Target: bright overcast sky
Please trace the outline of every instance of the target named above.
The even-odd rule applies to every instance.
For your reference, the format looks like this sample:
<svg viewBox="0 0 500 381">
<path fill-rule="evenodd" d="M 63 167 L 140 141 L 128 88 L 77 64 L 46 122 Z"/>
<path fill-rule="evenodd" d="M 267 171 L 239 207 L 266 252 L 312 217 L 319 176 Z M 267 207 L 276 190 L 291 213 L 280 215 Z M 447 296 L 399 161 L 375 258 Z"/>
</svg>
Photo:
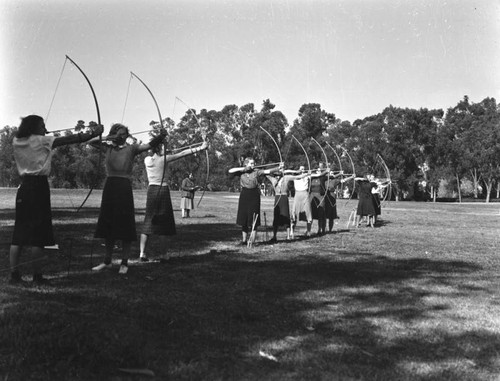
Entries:
<svg viewBox="0 0 500 381">
<path fill-rule="evenodd" d="M 106 132 L 113 122 L 122 122 L 130 126 L 132 131 L 145 130 L 151 120 L 158 120 L 154 103 L 144 87 L 135 79 L 130 81 L 131 70 L 149 86 L 158 101 L 163 117 L 170 116 L 177 121 L 187 108 L 176 97 L 195 109 L 221 110 L 225 105 L 254 103 L 259 111 L 263 100 L 269 98 L 292 124 L 303 103 L 317 103 L 343 120 L 351 121 L 378 113 L 391 104 L 400 107 L 448 108 L 453 106 L 467 94 L 474 103 L 491 96 L 500 101 L 500 1 L 496 0 L 308 0 L 78 0 L 0 0 L 1 71 L 0 102 L 0 127 L 18 125 L 19 117 L 35 113 L 48 118 L 48 129 L 71 127 L 79 120 L 97 120 L 92 95 L 81 74 L 68 61 L 60 78 L 66 55 L 71 57 L 88 76 L 95 90 Z"/>
</svg>

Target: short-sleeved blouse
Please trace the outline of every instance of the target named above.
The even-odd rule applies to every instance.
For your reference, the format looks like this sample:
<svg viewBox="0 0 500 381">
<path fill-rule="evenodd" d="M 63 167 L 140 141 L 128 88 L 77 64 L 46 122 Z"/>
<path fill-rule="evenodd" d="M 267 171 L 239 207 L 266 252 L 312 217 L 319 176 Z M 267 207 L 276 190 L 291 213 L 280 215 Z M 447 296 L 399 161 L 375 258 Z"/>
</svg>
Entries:
<svg viewBox="0 0 500 381">
<path fill-rule="evenodd" d="M 20 177 L 26 175 L 41 176 L 47 176 L 50 174 L 51 166 L 51 161 L 53 153 L 52 148 L 55 138 L 54 136 L 30 135 L 29 137 L 23 138 L 13 138 L 14 157 Z"/>
</svg>

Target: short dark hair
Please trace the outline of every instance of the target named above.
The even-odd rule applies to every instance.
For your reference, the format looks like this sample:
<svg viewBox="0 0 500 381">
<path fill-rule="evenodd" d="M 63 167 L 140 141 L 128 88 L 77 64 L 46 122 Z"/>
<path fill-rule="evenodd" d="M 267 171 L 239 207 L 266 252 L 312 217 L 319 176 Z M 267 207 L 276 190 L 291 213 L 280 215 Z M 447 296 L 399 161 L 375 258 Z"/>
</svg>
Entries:
<svg viewBox="0 0 500 381">
<path fill-rule="evenodd" d="M 18 129 L 16 136 L 18 138 L 23 138 L 31 136 L 36 130 L 39 126 L 40 122 L 42 122 L 45 120 L 43 118 L 37 115 L 30 115 L 21 119 L 21 122 Z"/>
</svg>

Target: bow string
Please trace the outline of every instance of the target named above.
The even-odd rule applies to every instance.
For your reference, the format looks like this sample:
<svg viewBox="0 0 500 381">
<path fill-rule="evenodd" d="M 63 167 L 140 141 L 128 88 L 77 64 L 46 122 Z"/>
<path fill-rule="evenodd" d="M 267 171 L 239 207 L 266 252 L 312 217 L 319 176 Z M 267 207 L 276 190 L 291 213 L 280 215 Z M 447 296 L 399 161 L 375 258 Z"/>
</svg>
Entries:
<svg viewBox="0 0 500 381">
<path fill-rule="evenodd" d="M 71 59 L 67 54 L 66 56 L 66 60 L 69 60 L 79 71 L 85 79 L 92 93 L 96 109 L 97 117 L 97 121 L 98 125 L 102 125 L 99 106 L 95 91 L 89 79 L 85 73 L 75 61 Z M 76 211 L 78 213 L 83 207 L 97 184 L 98 178 L 98 171 L 95 177 L 94 183 L 91 187 L 88 193 L 83 201 Z M 100 148 L 99 152 L 97 172 L 101 166 L 102 160 L 102 151 Z M 102 143 L 102 133 L 99 136 L 99 142 Z"/>
<path fill-rule="evenodd" d="M 307 163 L 308 163 L 308 167 L 309 175 L 311 172 L 311 167 L 309 157 L 304 147 L 300 141 L 292 134 L 292 138 L 297 142 L 303 151 L 306 157 Z M 311 180 L 309 177 L 309 186 L 308 193 L 310 193 L 311 184 Z"/>
<path fill-rule="evenodd" d="M 356 173 L 354 163 L 352 158 L 346 148 L 341 145 L 339 145 L 343 152 L 349 159 L 352 168 L 353 184 L 353 189 L 348 200 L 347 201 L 345 205 L 352 199 L 355 189 L 356 185 L 355 176 L 356 178 Z"/>
<path fill-rule="evenodd" d="M 199 200 L 198 201 L 197 206 L 198 208 L 203 198 L 206 191 L 209 179 L 210 173 L 210 165 L 209 158 L 208 149 L 205 150 L 206 160 L 207 171 L 206 173 L 205 182 L 202 193 Z M 202 136 L 203 142 L 207 142 L 206 137 L 206 133 L 207 132 L 203 133 L 203 128 L 193 109 L 188 105 L 181 99 L 177 96 L 176 99 L 186 106 L 193 116 L 199 127 L 200 127 L 200 131 L 202 131 Z"/>
<path fill-rule="evenodd" d="M 311 137 L 312 141 L 313 141 L 318 145 L 321 150 L 323 154 L 325 159 L 325 163 L 328 170 L 328 172 L 330 172 L 330 165 L 328 161 L 328 158 L 324 149 L 314 137 Z M 330 173 L 327 174 L 327 183 L 326 187 L 325 192 L 322 199 L 321 198 L 320 203 L 321 205 L 326 196 L 328 191 L 329 191 L 330 177 Z"/>
<path fill-rule="evenodd" d="M 386 179 L 388 182 L 388 187 L 389 189 L 385 192 L 383 200 L 382 199 L 381 204 L 385 204 L 386 201 L 388 201 L 388 197 L 390 198 L 392 191 L 392 181 L 389 168 L 386 164 L 385 160 L 381 157 L 381 155 L 377 153 L 376 157 L 382 166 L 386 174 Z"/>
<path fill-rule="evenodd" d="M 270 138 L 273 142 L 278 152 L 280 160 L 280 163 L 283 163 L 283 159 L 280 148 L 275 139 L 268 131 L 261 126 L 259 126 L 261 130 L 265 132 Z M 278 198 L 275 202 L 274 204 L 274 208 L 278 205 L 282 195 L 281 191 L 280 194 Z"/>
<path fill-rule="evenodd" d="M 156 99 L 153 93 L 143 80 L 133 72 L 131 70 L 131 78 L 133 77 L 137 79 L 146 89 L 152 98 L 156 107 L 159 119 L 160 129 L 165 130 L 161 113 L 160 108 Z M 157 198 L 157 210 L 159 210 L 161 204 L 160 197 L 160 191 L 162 186 L 165 179 L 165 175 L 167 167 L 166 151 L 167 151 L 166 143 L 163 141 L 163 167 L 162 176 L 160 184 L 160 187 L 158 187 Z"/>
</svg>

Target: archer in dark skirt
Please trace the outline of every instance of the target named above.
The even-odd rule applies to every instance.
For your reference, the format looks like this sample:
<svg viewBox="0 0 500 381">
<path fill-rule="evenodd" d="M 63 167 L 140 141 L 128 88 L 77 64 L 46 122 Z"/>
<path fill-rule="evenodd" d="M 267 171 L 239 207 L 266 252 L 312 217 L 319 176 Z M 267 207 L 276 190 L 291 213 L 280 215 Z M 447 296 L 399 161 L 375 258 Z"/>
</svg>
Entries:
<svg viewBox="0 0 500 381">
<path fill-rule="evenodd" d="M 141 153 L 159 145 L 165 139 L 166 133 L 163 129 L 158 136 L 154 138 L 147 144 L 127 144 L 126 140 L 129 135 L 128 128 L 121 124 L 113 124 L 106 140 L 112 143 L 93 141 L 92 144 L 98 146 L 106 153 L 106 163 L 107 176 L 103 191 L 100 212 L 96 229 L 95 238 L 105 238 L 106 252 L 104 262 L 92 268 L 93 272 L 112 267 L 112 253 L 116 240 L 122 240 L 122 259 L 119 271 L 122 275 L 128 273 L 128 259 L 130 254 L 131 242 L 137 240 L 135 221 L 135 213 L 132 188 L 130 177 L 131 177 L 134 157 Z"/>
<path fill-rule="evenodd" d="M 264 170 L 260 169 L 255 169 L 255 162 L 253 158 L 247 157 L 244 161 L 244 167 L 238 167 L 230 169 L 229 173 L 240 177 L 241 192 L 239 197 L 237 217 L 236 223 L 242 227 L 242 244 L 247 244 L 252 245 L 255 241 L 256 229 L 260 224 L 260 200 L 259 179 L 261 176 L 270 174 L 280 170 L 282 167 L 282 163 L 276 168 Z M 252 234 L 248 237 L 249 230 Z"/>
<path fill-rule="evenodd" d="M 176 234 L 176 228 L 170 192 L 167 181 L 166 175 L 168 163 L 172 162 L 184 157 L 206 150 L 208 146 L 205 141 L 198 147 L 185 149 L 175 154 L 166 155 L 164 149 L 162 150 L 161 146 L 152 149 L 152 155 L 145 158 L 144 161 L 148 178 L 148 188 L 146 204 L 146 211 L 140 239 L 140 252 L 139 257 L 142 262 L 150 261 L 146 254 L 146 246 L 150 235 L 158 235 L 160 238 L 160 247 L 166 251 L 168 247 L 166 237 L 171 236 Z M 166 252 L 167 259 L 170 253 Z"/>
<path fill-rule="evenodd" d="M 23 247 L 31 247 L 33 274 L 33 281 L 39 283 L 45 283 L 46 279 L 42 275 L 42 262 L 44 246 L 51 246 L 55 244 L 53 233 L 48 175 L 50 174 L 53 149 L 60 146 L 88 141 L 93 137 L 102 134 L 103 128 L 99 124 L 93 132 L 76 134 L 61 137 L 45 136 L 47 132 L 43 118 L 36 115 L 31 115 L 22 119 L 16 136 L 13 140 L 14 156 L 17 168 L 21 178 L 21 183 L 16 196 L 16 209 L 15 224 L 10 249 L 11 283 L 21 282 L 21 275 L 19 269 L 19 260 Z"/>
<path fill-rule="evenodd" d="M 367 225 L 373 228 L 374 226 L 374 217 L 376 214 L 376 210 L 372 198 L 372 188 L 377 187 L 376 183 L 369 181 L 369 175 L 362 178 L 355 178 L 359 183 L 358 198 L 359 198 L 356 215 L 356 227 L 359 227 L 361 217 L 367 217 Z"/>
<path fill-rule="evenodd" d="M 337 211 L 336 198 L 335 193 L 339 184 L 340 184 L 340 180 L 336 179 L 331 179 L 326 192 L 325 203 L 325 217 L 328 221 L 328 228 L 329 232 L 332 232 L 335 220 L 339 219 Z"/>
<path fill-rule="evenodd" d="M 390 185 L 390 180 L 386 179 L 381 179 L 377 178 L 373 175 L 369 175 L 369 181 L 375 184 L 371 191 L 372 197 L 372 201 L 374 205 L 375 210 L 375 214 L 373 220 L 375 225 L 381 214 L 381 208 L 382 208 L 380 195 L 384 188 Z"/>
<path fill-rule="evenodd" d="M 317 171 L 311 177 L 310 196 L 312 219 L 318 220 L 318 236 L 325 234 L 326 226 L 326 203 L 325 203 L 327 187 L 327 183 L 330 170 L 325 168 L 323 163 L 320 162 Z"/>
</svg>

